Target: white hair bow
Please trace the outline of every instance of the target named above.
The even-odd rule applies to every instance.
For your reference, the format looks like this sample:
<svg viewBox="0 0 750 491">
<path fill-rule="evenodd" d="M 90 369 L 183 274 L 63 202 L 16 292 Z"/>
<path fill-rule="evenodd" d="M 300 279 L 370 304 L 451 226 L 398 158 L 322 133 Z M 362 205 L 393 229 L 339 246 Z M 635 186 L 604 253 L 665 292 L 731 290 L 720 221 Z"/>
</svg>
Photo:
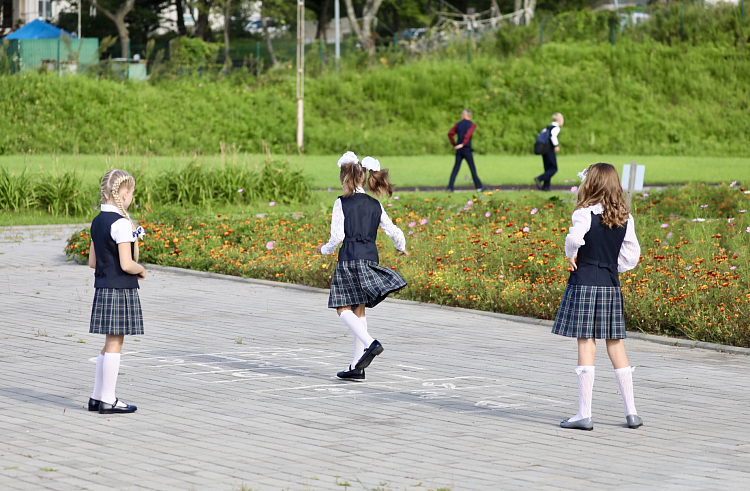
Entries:
<svg viewBox="0 0 750 491">
<path fill-rule="evenodd" d="M 351 163 L 355 164 L 359 162 L 359 160 L 357 156 L 351 151 L 347 151 L 338 161 L 338 167 L 341 168 L 343 164 Z"/>
<path fill-rule="evenodd" d="M 587 176 L 588 168 L 587 168 L 577 174 L 577 175 L 581 180 L 581 182 L 583 182 Z"/>
<path fill-rule="evenodd" d="M 371 171 L 377 172 L 381 169 L 379 161 L 369 156 L 366 156 L 362 161 L 362 163 L 363 167 Z"/>
</svg>

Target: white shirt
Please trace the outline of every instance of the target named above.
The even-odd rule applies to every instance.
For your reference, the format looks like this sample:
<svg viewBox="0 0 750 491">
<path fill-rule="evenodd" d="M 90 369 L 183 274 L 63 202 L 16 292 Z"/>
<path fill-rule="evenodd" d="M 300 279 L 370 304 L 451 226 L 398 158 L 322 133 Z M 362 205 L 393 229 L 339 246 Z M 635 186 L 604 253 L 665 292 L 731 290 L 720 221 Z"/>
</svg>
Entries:
<svg viewBox="0 0 750 491">
<path fill-rule="evenodd" d="M 334 204 L 332 213 L 331 232 L 331 236 L 328 242 L 321 249 L 322 254 L 327 255 L 332 254 L 343 241 L 345 237 L 344 224 L 344 215 L 340 199 L 337 199 Z M 392 241 L 396 249 L 400 251 L 404 251 L 406 247 L 403 231 L 393 223 L 381 204 L 381 209 L 380 226 L 386 234 Z M 354 192 L 359 193 L 365 193 L 364 189 L 360 187 Z"/>
<path fill-rule="evenodd" d="M 116 243 L 131 242 L 135 242 L 135 237 L 133 233 L 132 225 L 129 219 L 124 217 L 122 213 L 116 205 L 102 204 L 101 209 L 102 212 L 113 212 L 123 216 L 123 218 L 117 220 L 111 225 L 110 234 L 112 238 Z"/>
<path fill-rule="evenodd" d="M 576 257 L 579 248 L 585 244 L 584 237 L 591 227 L 591 213 L 598 215 L 602 214 L 604 210 L 602 204 L 597 204 L 593 206 L 579 209 L 575 211 L 572 216 L 572 220 L 573 224 L 570 228 L 565 243 L 565 253 L 568 258 Z M 633 269 L 638 264 L 640 257 L 640 247 L 635 232 L 633 215 L 629 215 L 627 226 L 626 234 L 619 253 L 618 260 L 618 271 L 621 273 Z"/>
<path fill-rule="evenodd" d="M 554 147 L 560 146 L 559 145 L 558 136 L 560 132 L 561 128 L 557 122 L 552 122 L 552 128 L 550 131 L 550 141 Z"/>
</svg>

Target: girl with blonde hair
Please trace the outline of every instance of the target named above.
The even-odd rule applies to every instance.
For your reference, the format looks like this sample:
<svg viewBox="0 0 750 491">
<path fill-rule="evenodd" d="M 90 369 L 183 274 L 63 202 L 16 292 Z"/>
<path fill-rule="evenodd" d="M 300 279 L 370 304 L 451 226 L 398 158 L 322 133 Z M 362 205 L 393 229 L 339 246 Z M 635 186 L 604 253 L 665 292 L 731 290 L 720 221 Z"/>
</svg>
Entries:
<svg viewBox="0 0 750 491">
<path fill-rule="evenodd" d="M 632 373 L 634 369 L 628 362 L 623 340 L 626 336 L 623 307 L 623 300 L 618 274 L 633 269 L 640 260 L 640 248 L 634 229 L 634 221 L 629 212 L 616 168 L 606 163 L 596 163 L 580 174 L 583 181 L 578 191 L 578 202 L 572 216 L 572 223 L 565 244 L 565 251 L 571 270 L 569 280 L 561 301 L 552 332 L 564 336 L 578 338 L 578 359 L 579 413 L 561 423 L 562 428 L 592 430 L 591 404 L 595 372 L 596 339 L 605 339 L 608 354 L 613 366 L 623 400 L 627 426 L 636 429 L 644 423 L 636 411 L 633 394 Z"/>
<path fill-rule="evenodd" d="M 127 211 L 133 199 L 135 184 L 134 177 L 125 171 L 114 169 L 104 175 L 101 182 L 101 212 L 92 220 L 89 266 L 95 270 L 95 292 L 90 323 L 90 333 L 106 334 L 104 347 L 97 358 L 94 388 L 88 404 L 89 411 L 97 411 L 101 414 L 131 413 L 136 411 L 137 406 L 125 404 L 115 397 L 115 390 L 120 364 L 120 355 L 125 335 L 142 335 L 144 331 L 141 308 L 138 292 L 138 280 L 147 277 L 145 268 L 137 263 L 139 255 L 138 239 L 143 236 L 143 228 L 136 226 Z"/>
<path fill-rule="evenodd" d="M 365 380 L 365 370 L 377 355 L 383 352 L 383 346 L 368 333 L 365 307 L 372 308 L 392 293 L 404 288 L 407 284 L 401 276 L 390 268 L 380 266 L 376 240 L 378 227 L 382 228 L 402 256 L 407 256 L 404 234 L 391 220 L 379 201 L 365 193 L 365 185 L 376 195 L 392 195 L 393 189 L 388 176 L 388 169 L 381 169 L 379 161 L 368 156 L 360 162 L 354 152 L 346 152 L 338 161 L 343 193 L 335 202 L 333 208 L 330 240 L 317 248 L 319 254 L 332 254 L 343 243 L 332 280 L 328 307 L 337 309 L 337 313 L 354 335 L 354 351 L 352 361 L 348 368 L 337 373 L 338 378 L 352 380 Z"/>
</svg>

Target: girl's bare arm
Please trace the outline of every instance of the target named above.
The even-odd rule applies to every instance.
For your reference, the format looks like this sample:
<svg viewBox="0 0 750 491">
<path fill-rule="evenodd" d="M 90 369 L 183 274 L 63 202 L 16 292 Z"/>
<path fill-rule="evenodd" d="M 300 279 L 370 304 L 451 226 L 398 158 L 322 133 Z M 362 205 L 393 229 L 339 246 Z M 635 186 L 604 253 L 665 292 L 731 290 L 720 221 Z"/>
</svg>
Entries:
<svg viewBox="0 0 750 491">
<path fill-rule="evenodd" d="M 145 278 L 146 271 L 144 267 L 132 260 L 131 246 L 131 242 L 123 242 L 118 244 L 118 248 L 120 264 L 121 269 L 127 273 L 137 275 L 141 278 Z"/>
<path fill-rule="evenodd" d="M 89 267 L 95 269 L 96 267 L 96 258 L 93 240 L 90 245 L 90 250 L 88 262 Z"/>
</svg>

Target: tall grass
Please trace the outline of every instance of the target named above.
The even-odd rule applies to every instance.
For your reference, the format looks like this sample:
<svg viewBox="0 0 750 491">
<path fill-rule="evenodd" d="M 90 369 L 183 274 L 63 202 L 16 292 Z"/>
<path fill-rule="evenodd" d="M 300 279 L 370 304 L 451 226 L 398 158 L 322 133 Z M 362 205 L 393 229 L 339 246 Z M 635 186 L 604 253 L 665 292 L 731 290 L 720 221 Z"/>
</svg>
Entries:
<svg viewBox="0 0 750 491">
<path fill-rule="evenodd" d="M 16 212 L 28 209 L 36 203 L 34 186 L 25 169 L 19 176 L 9 172 L 4 168 L 0 168 L 0 210 L 7 210 Z"/>
<path fill-rule="evenodd" d="M 52 174 L 45 174 L 40 181 L 36 182 L 34 188 L 34 193 L 40 206 L 54 216 L 64 215 L 72 216 L 84 214 L 84 208 L 92 193 L 84 191 L 80 177 L 73 170 L 60 173 Z"/>
</svg>

